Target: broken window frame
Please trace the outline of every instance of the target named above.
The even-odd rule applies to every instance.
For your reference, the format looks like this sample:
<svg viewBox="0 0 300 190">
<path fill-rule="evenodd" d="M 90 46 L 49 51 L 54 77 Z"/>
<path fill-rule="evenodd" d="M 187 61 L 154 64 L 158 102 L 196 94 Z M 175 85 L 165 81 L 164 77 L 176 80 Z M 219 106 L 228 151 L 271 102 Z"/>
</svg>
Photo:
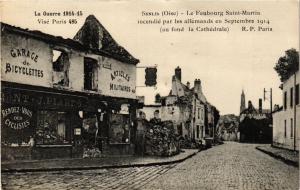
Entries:
<svg viewBox="0 0 300 190">
<path fill-rule="evenodd" d="M 52 48 L 52 68 L 53 72 L 52 77 L 53 84 L 54 86 L 69 87 L 69 72 L 70 66 L 69 53 L 65 50 L 64 49 L 55 47 L 56 48 Z M 55 61 L 55 52 L 60 52 L 59 57 L 58 55 Z M 57 76 L 57 77 L 62 80 L 55 80 L 55 76 Z M 61 62 L 63 63 L 58 63 Z"/>
<path fill-rule="evenodd" d="M 37 125 L 35 137 L 36 143 L 38 145 L 54 145 L 71 144 L 71 134 L 70 130 L 71 126 L 70 121 L 68 118 L 68 113 L 65 111 L 60 111 L 48 109 L 44 110 L 39 110 L 37 113 Z M 59 132 L 60 124 L 64 127 L 63 131 L 63 135 Z"/>
<path fill-rule="evenodd" d="M 93 91 L 97 91 L 98 89 L 98 60 L 90 57 L 84 57 L 84 64 L 83 62 L 84 67 L 83 72 L 84 70 L 84 90 Z M 92 75 L 90 81 L 92 83 L 87 86 L 87 84 L 86 79 L 87 81 L 86 74 L 86 68 L 89 67 L 85 64 L 91 64 L 91 66 L 90 66 L 92 71 L 90 72 L 91 74 Z M 87 63 L 87 59 L 88 60 L 94 63 Z"/>
</svg>

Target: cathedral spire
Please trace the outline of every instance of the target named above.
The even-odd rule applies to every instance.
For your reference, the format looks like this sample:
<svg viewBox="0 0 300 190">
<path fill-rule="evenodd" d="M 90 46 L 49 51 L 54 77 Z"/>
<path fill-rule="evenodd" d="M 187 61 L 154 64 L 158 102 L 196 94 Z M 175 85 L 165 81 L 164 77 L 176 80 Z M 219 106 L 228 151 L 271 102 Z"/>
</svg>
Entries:
<svg viewBox="0 0 300 190">
<path fill-rule="evenodd" d="M 244 88 L 242 91 L 241 98 L 240 111 L 240 113 L 244 110 L 246 109 L 245 102 L 245 97 Z"/>
</svg>

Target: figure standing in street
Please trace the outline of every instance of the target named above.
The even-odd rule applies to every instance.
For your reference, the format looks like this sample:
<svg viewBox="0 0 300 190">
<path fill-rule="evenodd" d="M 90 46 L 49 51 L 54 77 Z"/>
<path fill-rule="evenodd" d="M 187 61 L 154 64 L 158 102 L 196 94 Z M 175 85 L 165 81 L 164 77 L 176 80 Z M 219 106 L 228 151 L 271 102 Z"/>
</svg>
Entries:
<svg viewBox="0 0 300 190">
<path fill-rule="evenodd" d="M 139 118 L 137 118 L 136 127 L 135 141 L 136 143 L 136 154 L 138 155 L 142 155 L 143 157 L 145 150 L 145 134 L 147 129 L 146 129 L 148 125 L 148 121 L 146 120 L 146 116 L 144 112 L 141 111 L 139 114 Z"/>
<path fill-rule="evenodd" d="M 159 110 L 155 110 L 154 113 L 154 118 L 152 118 L 150 119 L 150 123 L 154 125 L 159 125 L 161 122 L 161 120 L 159 116 Z"/>
</svg>

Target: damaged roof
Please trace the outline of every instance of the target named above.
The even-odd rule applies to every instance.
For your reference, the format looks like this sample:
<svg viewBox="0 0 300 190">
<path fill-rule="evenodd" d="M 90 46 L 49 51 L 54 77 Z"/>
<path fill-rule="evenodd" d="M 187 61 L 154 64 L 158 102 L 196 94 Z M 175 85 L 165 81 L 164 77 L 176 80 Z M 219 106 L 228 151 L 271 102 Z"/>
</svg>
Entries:
<svg viewBox="0 0 300 190">
<path fill-rule="evenodd" d="M 36 30 L 31 30 L 18 27 L 14 26 L 1 22 L 0 21 L 1 27 L 1 32 L 7 31 L 21 35 L 31 37 L 35 39 L 41 40 L 47 43 L 55 45 L 67 46 L 67 47 L 82 51 L 89 52 L 100 55 L 108 57 L 113 58 L 119 61 L 131 64 L 135 64 L 139 63 L 139 60 L 135 58 L 127 51 L 116 43 L 102 25 L 99 23 L 103 28 L 105 38 L 103 38 L 103 44 L 102 48 L 98 48 L 92 47 L 87 44 L 82 42 L 79 38 L 75 39 L 64 38 L 60 36 L 56 36 L 52 35 Z M 83 29 L 86 23 L 83 26 L 76 35 Z M 88 20 L 90 16 L 86 19 Z"/>
<path fill-rule="evenodd" d="M 83 50 L 84 48 L 84 46 L 80 43 L 71 39 L 67 38 L 69 39 L 62 38 L 61 36 L 55 36 L 48 34 L 42 32 L 37 30 L 33 30 L 25 29 L 7 24 L 2 22 L 0 22 L 1 26 L 1 32 L 6 31 L 7 31 L 25 36 L 27 36 L 53 44 L 70 46 L 71 47 L 75 49 Z"/>
<path fill-rule="evenodd" d="M 172 80 L 176 82 L 176 88 L 177 92 L 172 92 L 172 89 L 170 90 L 169 95 L 173 95 L 180 96 L 178 93 L 178 91 L 182 91 L 183 92 L 183 96 L 190 96 L 192 93 L 192 91 L 177 78 L 176 78 L 175 74 L 172 78 Z"/>
<path fill-rule="evenodd" d="M 84 24 L 73 38 L 75 40 L 90 48 L 99 50 L 121 58 L 122 59 L 126 60 L 130 63 L 138 63 L 139 61 L 130 54 L 126 49 L 121 46 L 114 40 L 110 34 L 94 15 L 89 15 L 86 19 Z"/>
</svg>

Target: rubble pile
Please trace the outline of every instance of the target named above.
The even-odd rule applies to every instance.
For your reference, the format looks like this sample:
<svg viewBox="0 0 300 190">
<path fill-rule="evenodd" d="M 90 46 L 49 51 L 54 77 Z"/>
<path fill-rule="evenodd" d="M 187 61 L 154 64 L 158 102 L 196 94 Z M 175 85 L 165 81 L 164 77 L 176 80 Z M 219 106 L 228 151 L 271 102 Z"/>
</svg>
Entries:
<svg viewBox="0 0 300 190">
<path fill-rule="evenodd" d="M 162 122 L 156 123 L 155 124 L 150 122 L 150 127 L 147 129 L 146 134 L 145 146 L 146 152 L 144 152 L 148 155 L 159 156 L 171 156 L 179 153 L 180 149 L 179 147 L 179 143 L 176 137 L 173 124 L 171 121 L 166 121 Z"/>
</svg>

